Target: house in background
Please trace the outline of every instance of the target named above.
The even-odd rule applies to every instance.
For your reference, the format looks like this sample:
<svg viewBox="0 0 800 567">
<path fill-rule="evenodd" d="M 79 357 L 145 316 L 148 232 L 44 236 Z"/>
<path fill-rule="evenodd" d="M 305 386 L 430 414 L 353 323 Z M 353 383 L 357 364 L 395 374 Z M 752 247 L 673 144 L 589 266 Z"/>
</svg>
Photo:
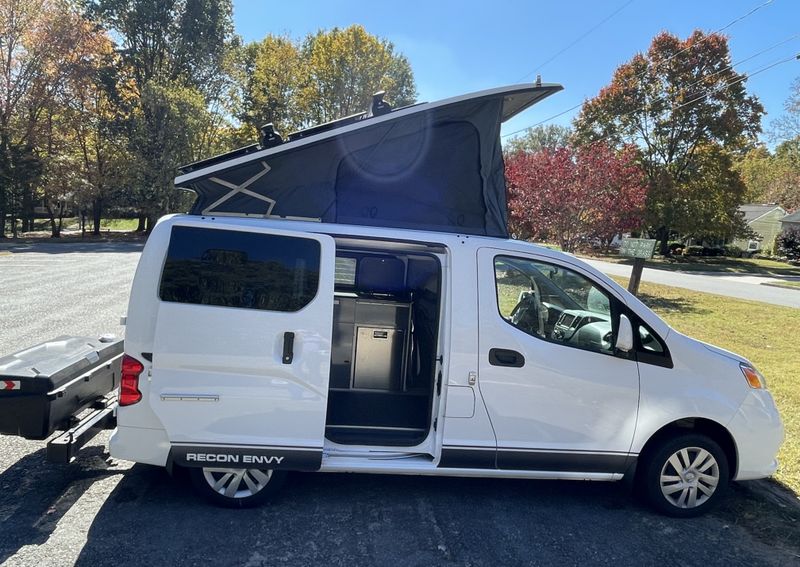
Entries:
<svg viewBox="0 0 800 567">
<path fill-rule="evenodd" d="M 743 214 L 745 222 L 761 239 L 737 239 L 732 243 L 744 251 L 752 253 L 759 250 L 772 251 L 775 239 L 782 229 L 782 221 L 787 215 L 787 211 L 778 205 L 772 204 L 747 204 L 739 207 L 739 211 Z"/>
<path fill-rule="evenodd" d="M 794 213 L 784 216 L 781 220 L 782 231 L 791 228 L 800 228 L 800 209 Z"/>
</svg>

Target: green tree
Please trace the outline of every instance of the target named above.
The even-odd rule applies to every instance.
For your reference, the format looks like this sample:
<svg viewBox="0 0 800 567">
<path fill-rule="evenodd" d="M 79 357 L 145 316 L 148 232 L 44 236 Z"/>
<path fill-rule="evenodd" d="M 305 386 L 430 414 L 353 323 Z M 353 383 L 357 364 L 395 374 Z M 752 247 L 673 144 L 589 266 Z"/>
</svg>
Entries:
<svg viewBox="0 0 800 567">
<path fill-rule="evenodd" d="M 777 249 L 779 254 L 786 257 L 791 260 L 796 260 L 800 259 L 800 228 L 795 227 L 785 229 L 777 236 L 776 243 Z"/>
<path fill-rule="evenodd" d="M 129 200 L 140 210 L 140 228 L 149 230 L 157 217 L 183 204 L 173 185 L 174 169 L 183 162 L 199 158 L 217 145 L 218 137 L 214 134 L 223 127 L 225 111 L 219 100 L 226 91 L 225 63 L 233 41 L 232 8 L 230 0 L 96 0 L 90 4 L 89 13 L 110 30 L 120 43 L 123 66 L 130 75 L 134 97 L 128 126 L 129 150 L 132 157 Z"/>
<path fill-rule="evenodd" d="M 305 64 L 306 75 L 299 99 L 302 118 L 305 124 L 314 124 L 329 121 L 368 109 L 373 94 L 381 89 L 387 92 L 386 98 L 397 107 L 415 102 L 417 94 L 412 71 L 409 62 L 403 55 L 396 53 L 392 43 L 370 34 L 360 25 L 353 25 L 347 28 L 335 28 L 309 35 L 302 46 L 302 57 Z"/>
<path fill-rule="evenodd" d="M 577 139 L 583 143 L 604 139 L 614 144 L 633 143 L 641 149 L 649 183 L 646 222 L 659 241 L 661 254 L 668 254 L 669 235 L 683 223 L 687 200 L 705 199 L 703 193 L 694 190 L 689 178 L 698 166 L 695 162 L 701 147 L 716 155 L 723 149 L 727 152 L 742 152 L 753 145 L 759 132 L 763 107 L 755 97 L 747 94 L 744 76 L 732 69 L 727 40 L 721 33 L 706 34 L 698 30 L 684 41 L 666 32 L 657 35 L 646 53 L 638 54 L 615 71 L 610 85 L 602 89 L 598 95 L 585 103 L 575 123 Z M 695 230 L 702 233 L 707 228 L 698 225 Z"/>
<path fill-rule="evenodd" d="M 759 147 L 750 151 L 736 164 L 736 168 L 748 189 L 747 200 L 751 202 L 762 203 L 776 203 L 791 211 L 800 207 L 800 137 L 783 142 L 779 145 L 774 153 L 770 153 L 765 147 Z"/>
<path fill-rule="evenodd" d="M 697 148 L 677 191 L 683 198 L 674 203 L 675 215 L 672 228 L 681 235 L 701 240 L 729 239 L 750 234 L 737 208 L 747 200 L 747 188 L 733 166 L 733 156 L 720 145 L 711 143 L 701 145 Z"/>
<path fill-rule="evenodd" d="M 551 124 L 533 127 L 527 130 L 521 135 L 513 138 L 507 142 L 504 148 L 506 154 L 510 155 L 521 151 L 533 153 L 543 150 L 556 150 L 556 149 L 569 146 L 573 133 L 572 129 L 566 126 Z"/>
<path fill-rule="evenodd" d="M 203 150 L 194 142 L 202 137 L 207 126 L 208 118 L 205 98 L 197 89 L 177 83 L 150 81 L 145 87 L 135 111 L 130 141 L 138 158 L 131 166 L 132 176 L 130 194 L 131 202 L 141 210 L 147 220 L 147 229 L 151 229 L 157 217 L 169 211 L 186 209 L 190 202 L 187 194 L 174 190 L 173 183 L 176 166 L 197 160 Z"/>
<path fill-rule="evenodd" d="M 76 156 L 83 182 L 74 199 L 82 205 L 81 210 L 92 209 L 92 234 L 99 235 L 102 216 L 107 207 L 113 203 L 116 195 L 129 181 L 129 166 L 131 156 L 124 129 L 125 122 L 129 119 L 131 92 L 123 83 L 125 77 L 120 72 L 120 60 L 109 37 L 99 30 L 95 39 L 95 57 L 85 59 L 78 72 L 72 74 L 65 90 L 64 119 L 68 123 L 71 151 Z"/>
<path fill-rule="evenodd" d="M 771 122 L 770 135 L 774 141 L 794 139 L 800 139 L 800 76 L 794 82 L 791 88 L 789 96 L 784 104 L 784 114 Z"/>
<path fill-rule="evenodd" d="M 87 13 L 115 32 L 121 43 L 123 60 L 130 70 L 136 86 L 142 89 L 151 79 L 185 82 L 201 87 L 209 81 L 214 80 L 222 63 L 228 43 L 233 32 L 232 15 L 232 5 L 230 0 L 90 0 Z"/>
<path fill-rule="evenodd" d="M 242 138 L 252 141 L 257 138 L 259 128 L 266 123 L 273 123 L 279 132 L 287 133 L 296 129 L 303 123 L 302 114 L 298 102 L 300 91 L 304 83 L 305 65 L 299 48 L 289 37 L 269 35 L 260 41 L 249 43 L 241 48 L 235 68 L 235 76 L 239 100 L 239 107 L 236 113 L 236 117 L 242 125 Z"/>
</svg>

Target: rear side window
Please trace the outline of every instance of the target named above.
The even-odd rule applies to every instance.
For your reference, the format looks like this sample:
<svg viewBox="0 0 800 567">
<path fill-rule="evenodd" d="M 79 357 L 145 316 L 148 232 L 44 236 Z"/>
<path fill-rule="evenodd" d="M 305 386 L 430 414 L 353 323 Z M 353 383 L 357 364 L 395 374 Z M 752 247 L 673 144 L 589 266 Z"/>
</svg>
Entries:
<svg viewBox="0 0 800 567">
<path fill-rule="evenodd" d="M 288 312 L 298 311 L 311 302 L 317 293 L 321 250 L 318 242 L 311 239 L 262 234 L 248 232 L 175 226 L 172 230 L 171 238 L 161 280 L 159 296 L 163 301 L 205 305 Z"/>
</svg>

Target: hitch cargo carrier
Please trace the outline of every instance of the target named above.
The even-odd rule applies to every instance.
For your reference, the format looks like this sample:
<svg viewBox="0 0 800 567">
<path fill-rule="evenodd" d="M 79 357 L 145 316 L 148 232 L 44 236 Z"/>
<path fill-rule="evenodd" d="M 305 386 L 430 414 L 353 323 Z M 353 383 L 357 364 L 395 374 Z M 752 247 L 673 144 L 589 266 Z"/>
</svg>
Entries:
<svg viewBox="0 0 800 567">
<path fill-rule="evenodd" d="M 34 440 L 45 440 L 59 430 L 67 432 L 50 442 L 61 446 L 63 453 L 69 461 L 76 450 L 102 427 L 107 427 L 113 416 L 113 410 L 116 406 L 116 391 L 119 386 L 123 339 L 102 337 L 98 339 L 93 338 L 62 336 L 0 359 L 0 433 L 19 436 Z M 48 446 L 49 454 L 53 448 Z"/>
</svg>

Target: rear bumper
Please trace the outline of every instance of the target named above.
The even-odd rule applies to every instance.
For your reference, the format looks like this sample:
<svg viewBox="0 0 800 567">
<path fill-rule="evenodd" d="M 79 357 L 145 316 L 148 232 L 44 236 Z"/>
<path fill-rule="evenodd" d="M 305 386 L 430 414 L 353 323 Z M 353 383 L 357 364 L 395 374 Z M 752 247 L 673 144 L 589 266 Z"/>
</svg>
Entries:
<svg viewBox="0 0 800 567">
<path fill-rule="evenodd" d="M 785 436 L 783 424 L 772 397 L 767 390 L 752 390 L 747 396 L 728 427 L 736 442 L 738 454 L 738 465 L 734 480 L 748 480 L 762 478 L 772 475 L 777 469 L 778 463 L 776 456 Z"/>
<path fill-rule="evenodd" d="M 161 429 L 154 429 L 119 426 L 114 431 L 109 442 L 110 455 L 114 458 L 159 466 L 166 466 L 170 450 L 170 443 L 165 431 Z"/>
</svg>

